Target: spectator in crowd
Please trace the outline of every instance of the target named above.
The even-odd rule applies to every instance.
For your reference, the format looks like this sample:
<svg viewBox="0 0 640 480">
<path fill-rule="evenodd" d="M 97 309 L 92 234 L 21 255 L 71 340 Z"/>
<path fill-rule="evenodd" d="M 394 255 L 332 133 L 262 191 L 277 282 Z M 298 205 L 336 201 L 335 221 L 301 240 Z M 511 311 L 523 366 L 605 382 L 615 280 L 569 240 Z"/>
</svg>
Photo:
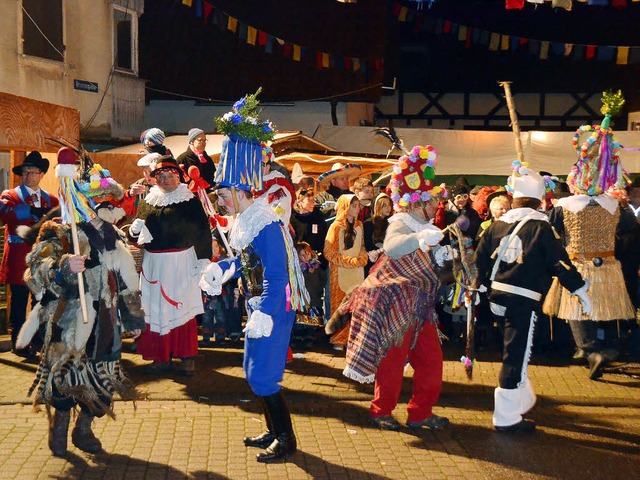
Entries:
<svg viewBox="0 0 640 480">
<path fill-rule="evenodd" d="M 18 344 L 27 346 L 40 325 L 45 332 L 42 358 L 32 390 L 36 390 L 35 405 L 46 404 L 49 417 L 49 448 L 55 456 L 61 457 L 66 454 L 71 410 L 78 405 L 79 410 L 71 437 L 74 445 L 82 451 L 96 454 L 103 448 L 91 427 L 94 418 L 107 414 L 113 417 L 113 395 L 116 391 L 123 399 L 136 399 L 135 389 L 123 373 L 120 361 L 123 331 L 138 335 L 144 327 L 144 316 L 140 305 L 139 279 L 134 262 L 124 241 L 124 234 L 112 225 L 125 213 L 119 206 L 124 190 L 105 171 L 94 166 L 92 172 L 101 179 L 94 184 L 87 176 L 80 179 L 82 192 L 96 202 L 95 219 L 77 224 L 80 254 L 72 254 L 71 225 L 48 221 L 41 227 L 39 239 L 27 257 L 28 267 L 25 276 L 29 288 L 39 300 L 20 333 Z M 63 146 L 58 153 L 57 177 L 75 175 L 77 157 L 71 149 Z M 78 282 L 80 271 L 85 281 L 85 296 L 88 316 L 86 324 L 83 320 Z"/>
<path fill-rule="evenodd" d="M 361 206 L 358 218 L 363 223 L 371 217 L 373 209 L 373 205 L 372 202 L 374 194 L 374 189 L 373 184 L 370 178 L 361 177 L 356 179 L 352 187 L 353 193 L 357 196 Z"/>
<path fill-rule="evenodd" d="M 325 241 L 328 229 L 327 225 L 319 207 L 315 204 L 313 189 L 300 189 L 297 194 L 297 200 L 295 205 L 291 223 L 295 233 L 295 238 L 296 242 L 305 242 L 309 244 L 318 257 L 323 269 L 326 269 L 328 265 L 327 261 L 323 254 Z"/>
<path fill-rule="evenodd" d="M 451 190 L 451 197 L 448 203 L 445 215 L 445 223 L 447 226 L 453 224 L 459 216 L 464 215 L 469 220 L 468 227 L 462 232 L 466 237 L 472 240 L 476 237 L 480 224 L 480 218 L 477 212 L 471 206 L 468 187 L 461 184 L 456 184 Z"/>
<path fill-rule="evenodd" d="M 337 211 L 335 221 L 330 227 L 325 241 L 324 254 L 330 265 L 329 273 L 330 279 L 330 307 L 332 315 L 340 304 L 347 293 L 364 281 L 364 268 L 368 261 L 368 255 L 364 245 L 362 224 L 357 218 L 360 208 L 359 202 L 356 196 L 352 194 L 340 196 L 336 207 Z M 338 346 L 346 344 L 348 332 L 348 326 L 343 331 L 339 332 L 332 337 L 332 343 Z"/>
<path fill-rule="evenodd" d="M 189 146 L 186 151 L 180 154 L 176 160 L 179 165 L 183 166 L 185 173 L 192 166 L 196 166 L 200 172 L 200 177 L 206 181 L 213 188 L 216 168 L 212 159 L 206 151 L 207 139 L 206 135 L 202 129 L 196 128 L 191 128 L 188 133 L 187 138 Z"/>
<path fill-rule="evenodd" d="M 141 282 L 143 308 L 145 312 L 146 329 L 139 338 L 137 350 L 146 360 L 154 360 L 146 369 L 153 374 L 170 371 L 171 358 L 181 358 L 181 373 L 193 376 L 198 348 L 196 315 L 204 313 L 202 299 L 198 284 L 198 271 L 211 261 L 212 253 L 212 239 L 208 218 L 198 198 L 181 182 L 183 174 L 174 157 L 164 156 L 155 161 L 151 175 L 158 182 L 139 205 L 137 216 L 129 229 L 129 236 L 144 248 Z"/>
<path fill-rule="evenodd" d="M 148 129 L 142 132 L 140 137 L 140 141 L 144 148 L 144 153 L 158 153 L 161 155 L 172 155 L 172 152 L 163 145 L 165 138 L 164 132 L 158 128 L 154 127 L 155 128 Z"/>
<path fill-rule="evenodd" d="M 336 203 L 340 196 L 353 193 L 349 190 L 350 182 L 359 176 L 361 172 L 361 167 L 356 164 L 347 164 L 335 163 L 330 171 L 321 174 L 318 178 L 318 184 L 322 187 L 327 189 L 315 195 L 315 202 L 320 208 L 323 214 L 327 220 L 333 219 L 336 214 Z"/>
<path fill-rule="evenodd" d="M 29 295 L 29 291 L 23 279 L 23 275 L 27 267 L 25 259 L 33 244 L 17 235 L 18 226 L 29 226 L 39 221 L 45 214 L 59 203 L 57 197 L 39 187 L 40 182 L 49 167 L 49 161 L 41 156 L 39 151 L 33 151 L 27 155 L 23 163 L 12 168 L 13 173 L 21 177 L 21 184 L 13 189 L 5 190 L 0 197 L 0 220 L 4 225 L 4 248 L 0 270 L 0 283 L 7 283 L 11 295 L 9 319 L 11 330 L 11 342 L 14 353 L 22 357 L 33 357 L 38 346 L 27 345 L 21 349 L 16 349 L 16 340 L 21 327 L 25 321 Z"/>
<path fill-rule="evenodd" d="M 478 243 L 483 234 L 493 222 L 497 221 L 502 215 L 511 209 L 511 198 L 508 194 L 507 190 L 503 187 L 500 187 L 489 195 L 487 196 L 486 201 L 487 208 L 489 212 L 489 218 L 481 223 L 476 237 L 476 241 Z"/>
<path fill-rule="evenodd" d="M 393 204 L 389 196 L 384 193 L 380 193 L 376 198 L 373 210 L 373 216 L 364 222 L 363 229 L 364 240 L 369 260 L 365 268 L 365 275 L 368 275 L 370 269 L 377 260 L 383 251 L 383 244 L 387 228 L 389 224 L 388 220 L 393 213 Z"/>
</svg>

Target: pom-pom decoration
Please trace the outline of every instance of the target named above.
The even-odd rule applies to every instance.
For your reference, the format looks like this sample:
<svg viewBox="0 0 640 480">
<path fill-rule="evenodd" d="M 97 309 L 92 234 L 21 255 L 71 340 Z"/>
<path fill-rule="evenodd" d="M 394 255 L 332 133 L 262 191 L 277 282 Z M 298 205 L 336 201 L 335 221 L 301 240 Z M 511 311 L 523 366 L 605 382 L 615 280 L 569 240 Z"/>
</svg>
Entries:
<svg viewBox="0 0 640 480">
<path fill-rule="evenodd" d="M 414 146 L 406 154 L 399 158 L 397 162 L 392 168 L 391 178 L 389 184 L 390 197 L 394 205 L 394 209 L 398 211 L 416 202 L 426 202 L 433 198 L 439 198 L 447 191 L 439 187 L 434 188 L 432 181 L 435 177 L 435 168 L 437 163 L 438 153 L 436 149 L 430 145 L 424 146 Z"/>
</svg>

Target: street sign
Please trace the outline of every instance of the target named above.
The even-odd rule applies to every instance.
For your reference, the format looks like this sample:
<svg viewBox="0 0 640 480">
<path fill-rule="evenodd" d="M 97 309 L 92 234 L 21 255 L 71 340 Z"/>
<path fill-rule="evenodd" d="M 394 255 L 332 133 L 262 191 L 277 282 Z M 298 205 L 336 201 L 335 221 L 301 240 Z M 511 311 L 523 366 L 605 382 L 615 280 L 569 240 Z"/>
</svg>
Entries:
<svg viewBox="0 0 640 480">
<path fill-rule="evenodd" d="M 98 83 L 82 80 L 74 79 L 74 89 L 97 93 L 98 93 Z"/>
</svg>

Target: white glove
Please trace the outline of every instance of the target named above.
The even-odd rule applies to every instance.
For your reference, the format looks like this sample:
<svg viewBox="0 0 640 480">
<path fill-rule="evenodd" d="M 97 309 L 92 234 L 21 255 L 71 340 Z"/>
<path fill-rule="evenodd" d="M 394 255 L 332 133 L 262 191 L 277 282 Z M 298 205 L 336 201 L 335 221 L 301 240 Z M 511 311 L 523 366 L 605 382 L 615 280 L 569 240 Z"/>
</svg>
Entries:
<svg viewBox="0 0 640 480">
<path fill-rule="evenodd" d="M 270 337 L 273 327 L 273 321 L 272 317 L 258 310 L 254 310 L 243 331 L 248 338 L 253 338 Z"/>
<path fill-rule="evenodd" d="M 210 260 L 206 259 L 198 259 L 192 268 L 192 275 L 195 276 L 201 276 L 201 275 L 206 268 L 207 267 L 212 263 Z"/>
<path fill-rule="evenodd" d="M 223 273 L 222 270 L 218 264 L 212 262 L 202 272 L 199 283 L 200 289 L 209 295 L 214 296 L 220 295 L 222 292 L 222 285 L 227 281 L 235 274 L 236 268 L 234 263 L 231 263 L 229 269 Z"/>
<path fill-rule="evenodd" d="M 429 247 L 437 245 L 444 237 L 444 234 L 438 229 L 432 225 L 428 225 L 424 230 L 417 232 L 418 242 L 419 240 L 419 246 L 422 251 L 427 251 Z"/>
<path fill-rule="evenodd" d="M 485 293 L 489 290 L 487 288 L 484 284 L 480 284 L 478 288 L 477 287 L 477 292 L 480 293 Z"/>
<path fill-rule="evenodd" d="M 368 253 L 368 257 L 370 262 L 375 263 L 379 257 L 381 253 L 381 249 L 377 249 L 379 250 L 373 250 L 366 253 Z"/>
<path fill-rule="evenodd" d="M 574 292 L 570 294 L 578 296 L 580 302 L 582 307 L 583 314 L 586 316 L 590 316 L 592 312 L 593 308 L 593 304 L 587 292 L 591 283 L 587 280 L 585 280 L 585 284 Z"/>
<path fill-rule="evenodd" d="M 446 245 L 433 249 L 436 262 L 439 266 L 443 266 L 446 261 L 452 261 L 455 257 L 455 253 L 453 249 L 450 245 Z"/>
<path fill-rule="evenodd" d="M 132 223 L 129 228 L 129 232 L 134 236 L 138 236 L 142 230 L 143 226 L 145 225 L 145 221 L 139 218 L 136 218 Z"/>
</svg>

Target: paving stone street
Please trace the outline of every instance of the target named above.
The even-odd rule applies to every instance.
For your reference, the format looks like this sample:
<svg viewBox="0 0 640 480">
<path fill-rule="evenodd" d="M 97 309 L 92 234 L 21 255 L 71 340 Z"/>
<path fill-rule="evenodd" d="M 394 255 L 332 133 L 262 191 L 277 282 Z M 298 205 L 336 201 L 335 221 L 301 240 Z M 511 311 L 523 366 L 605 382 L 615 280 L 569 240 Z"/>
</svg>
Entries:
<svg viewBox="0 0 640 480">
<path fill-rule="evenodd" d="M 47 421 L 45 412 L 34 413 L 27 392 L 37 365 L 8 352 L 0 353 L 0 478 L 5 479 L 279 479 L 601 479 L 640 479 L 640 370 L 638 364 L 620 364 L 598 381 L 588 380 L 586 367 L 571 364 L 566 358 L 534 357 L 529 373 L 539 400 L 531 415 L 539 425 L 533 436 L 496 434 L 491 424 L 493 393 L 500 365 L 497 353 L 480 355 L 472 381 L 467 380 L 458 349 L 447 345 L 442 396 L 435 412 L 450 418 L 451 424 L 447 429 L 416 431 L 405 428 L 399 432 L 381 431 L 371 426 L 367 417 L 373 386 L 354 383 L 341 375 L 344 359 L 342 354 L 327 349 L 303 353 L 304 358 L 295 358 L 288 366 L 283 384 L 290 404 L 299 450 L 287 463 L 266 465 L 255 462 L 256 449 L 246 449 L 241 438 L 261 432 L 264 427 L 263 418 L 243 377 L 241 347 L 201 349 L 194 378 L 172 373 L 157 378 L 143 373 L 145 362 L 136 354 L 124 353 L 124 367 L 145 397 L 136 403 L 117 401 L 115 407 L 116 419 L 102 418 L 94 421 L 94 430 L 103 443 L 104 453 L 89 456 L 70 445 L 66 459 L 52 457 L 47 445 Z M 411 369 L 407 369 L 404 388 L 395 416 L 402 423 L 406 422 L 406 406 L 411 390 Z"/>
</svg>

